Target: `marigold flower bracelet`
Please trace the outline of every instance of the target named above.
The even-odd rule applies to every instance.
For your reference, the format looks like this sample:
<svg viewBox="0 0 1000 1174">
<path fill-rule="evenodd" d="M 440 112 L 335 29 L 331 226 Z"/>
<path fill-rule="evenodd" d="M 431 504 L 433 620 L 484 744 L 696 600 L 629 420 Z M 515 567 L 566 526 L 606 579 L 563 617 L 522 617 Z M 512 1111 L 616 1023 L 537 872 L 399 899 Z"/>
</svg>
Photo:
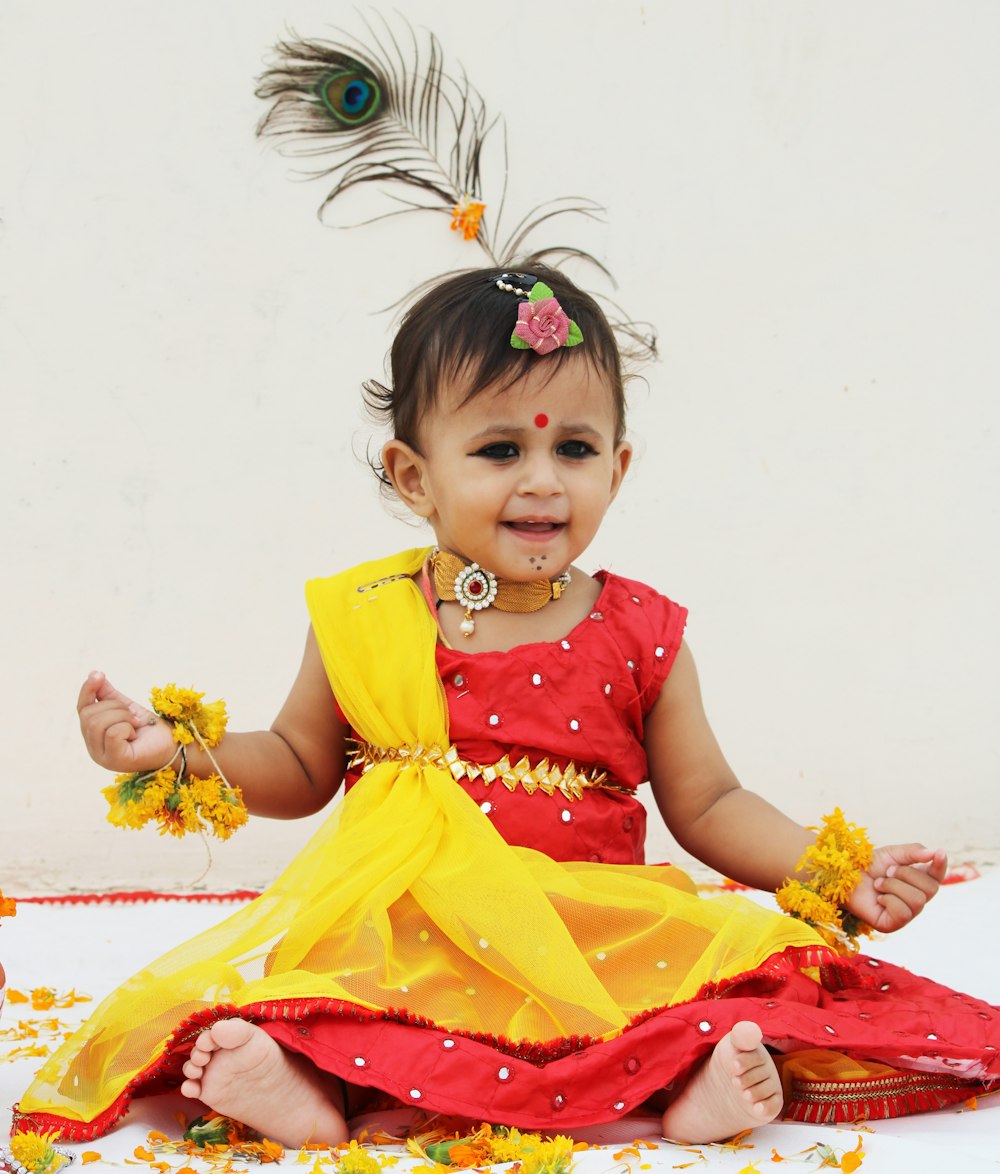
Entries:
<svg viewBox="0 0 1000 1174">
<path fill-rule="evenodd" d="M 808 847 L 796 867 L 796 871 L 809 872 L 809 880 L 804 882 L 789 878 L 775 893 L 777 903 L 784 912 L 809 924 L 833 947 L 842 953 L 857 953 L 858 938 L 872 935 L 874 929 L 847 910 L 844 904 L 873 858 L 873 846 L 864 828 L 848 822 L 838 806 L 831 815 L 822 816 L 822 827 L 808 829 L 817 832 L 816 841 Z"/>
<path fill-rule="evenodd" d="M 151 822 L 156 822 L 160 833 L 180 837 L 191 831 L 208 831 L 223 841 L 247 822 L 248 814 L 239 789 L 229 784 L 210 751 L 221 742 L 228 721 L 223 700 L 203 704 L 203 693 L 169 684 L 151 691 L 151 707 L 155 715 L 173 724 L 173 738 L 178 748 L 170 761 L 157 770 L 120 775 L 102 792 L 109 803 L 108 821 L 118 827 L 139 828 Z M 205 779 L 188 775 L 186 747 L 196 742 L 207 753 L 215 772 Z M 179 757 L 179 770 L 173 767 Z"/>
</svg>

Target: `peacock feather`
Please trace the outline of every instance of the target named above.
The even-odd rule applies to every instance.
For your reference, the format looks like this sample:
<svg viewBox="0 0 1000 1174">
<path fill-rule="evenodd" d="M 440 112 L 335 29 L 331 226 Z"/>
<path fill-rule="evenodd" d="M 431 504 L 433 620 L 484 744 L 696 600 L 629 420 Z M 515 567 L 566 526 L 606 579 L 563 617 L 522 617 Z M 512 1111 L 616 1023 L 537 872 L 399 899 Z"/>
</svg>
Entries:
<svg viewBox="0 0 1000 1174">
<path fill-rule="evenodd" d="M 276 45 L 276 62 L 260 79 L 256 95 L 273 103 L 258 125 L 258 134 L 279 136 L 295 154 L 327 157 L 328 164 L 314 174 L 335 180 L 319 212 L 352 188 L 373 184 L 391 207 L 361 222 L 420 211 L 447 215 L 467 239 L 475 239 L 493 263 L 502 265 L 523 252 L 528 237 L 542 224 L 569 212 L 596 218 L 603 209 L 588 198 L 565 197 L 536 206 L 502 238 L 500 234 L 506 196 L 507 129 L 501 117 L 489 115 L 483 99 L 464 74 L 447 72 L 438 38 L 428 32 L 419 36 L 409 23 L 399 35 L 385 18 L 364 19 L 368 34 L 365 43 L 344 33 L 342 42 L 290 39 Z M 493 130 L 501 136 L 504 173 L 498 196 L 486 195 L 482 171 L 484 142 Z M 581 257 L 598 264 L 589 254 L 568 246 L 545 249 L 546 255 Z"/>
</svg>

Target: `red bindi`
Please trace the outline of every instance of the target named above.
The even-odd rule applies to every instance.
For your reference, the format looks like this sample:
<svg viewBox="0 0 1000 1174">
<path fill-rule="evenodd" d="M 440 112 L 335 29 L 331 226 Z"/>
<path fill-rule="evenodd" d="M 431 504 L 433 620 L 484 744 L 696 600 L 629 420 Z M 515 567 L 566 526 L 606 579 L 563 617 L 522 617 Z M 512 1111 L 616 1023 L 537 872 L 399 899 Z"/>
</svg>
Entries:
<svg viewBox="0 0 1000 1174">
<path fill-rule="evenodd" d="M 534 422 L 537 428 L 545 428 L 549 422 L 548 416 L 544 413 L 540 413 L 534 417 Z"/>
</svg>

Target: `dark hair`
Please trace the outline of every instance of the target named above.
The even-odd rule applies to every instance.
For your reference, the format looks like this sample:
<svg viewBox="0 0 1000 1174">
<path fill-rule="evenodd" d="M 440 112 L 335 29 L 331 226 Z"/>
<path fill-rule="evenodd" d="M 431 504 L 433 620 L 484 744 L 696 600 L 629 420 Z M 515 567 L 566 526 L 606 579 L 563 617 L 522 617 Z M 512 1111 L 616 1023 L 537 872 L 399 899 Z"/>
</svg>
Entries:
<svg viewBox="0 0 1000 1174">
<path fill-rule="evenodd" d="M 589 360 L 607 379 L 613 398 L 617 442 L 625 437 L 625 401 L 622 357 L 611 325 L 597 302 L 554 268 L 529 260 L 505 272 L 529 274 L 549 287 L 567 315 L 580 327 L 584 341 L 573 348 L 561 347 L 544 356 L 511 346 L 510 340 L 523 298 L 498 288 L 499 268 L 461 271 L 431 285 L 405 313 L 390 351 L 390 387 L 372 379 L 363 384 L 366 406 L 376 419 L 392 428 L 393 435 L 419 451 L 417 436 L 420 420 L 435 403 L 440 387 L 459 377 L 469 385 L 464 403 L 488 389 L 504 390 L 541 363 L 554 374 L 560 364 L 578 355 Z M 384 484 L 388 482 L 384 471 L 378 463 L 372 465 Z"/>
</svg>

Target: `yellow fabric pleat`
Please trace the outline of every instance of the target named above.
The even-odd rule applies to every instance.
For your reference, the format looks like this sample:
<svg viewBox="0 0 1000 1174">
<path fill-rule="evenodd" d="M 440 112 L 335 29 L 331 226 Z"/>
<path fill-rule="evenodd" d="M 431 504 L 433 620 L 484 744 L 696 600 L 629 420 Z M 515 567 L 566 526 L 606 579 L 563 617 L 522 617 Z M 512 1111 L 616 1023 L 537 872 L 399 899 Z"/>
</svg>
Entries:
<svg viewBox="0 0 1000 1174">
<path fill-rule="evenodd" d="M 375 1010 L 402 1007 L 447 1029 L 544 1042 L 570 1036 L 612 1037 L 645 1009 L 689 1000 L 705 984 L 743 973 L 789 946 L 818 946 L 821 940 L 803 924 L 734 896 L 702 901 L 687 876 L 675 868 L 555 862 L 539 852 L 507 845 L 487 818 L 445 770 L 419 758 L 378 764 L 365 774 L 281 876 L 262 896 L 217 926 L 170 951 L 121 986 L 44 1066 L 19 1105 L 22 1113 L 45 1112 L 89 1122 L 111 1105 L 134 1077 L 158 1057 L 183 1019 L 223 1003 L 245 1008 L 270 1000 L 297 998 L 344 1000 Z M 322 657 L 338 701 L 361 738 L 378 746 L 447 747 L 448 727 L 444 695 L 435 665 L 436 622 L 413 579 L 428 552 L 415 549 L 308 585 L 307 599 Z"/>
</svg>

